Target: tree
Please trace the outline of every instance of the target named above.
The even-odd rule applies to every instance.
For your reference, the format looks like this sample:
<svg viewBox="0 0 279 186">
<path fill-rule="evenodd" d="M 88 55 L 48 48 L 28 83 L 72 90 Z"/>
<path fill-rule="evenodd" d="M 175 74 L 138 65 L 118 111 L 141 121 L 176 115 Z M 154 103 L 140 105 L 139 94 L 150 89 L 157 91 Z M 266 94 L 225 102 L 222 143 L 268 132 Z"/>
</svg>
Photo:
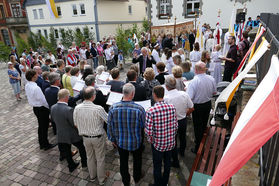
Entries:
<svg viewBox="0 0 279 186">
<path fill-rule="evenodd" d="M 1 63 L 3 61 L 7 61 L 9 60 L 9 56 L 11 48 L 3 43 L 4 42 L 0 42 L 0 59 Z"/>
<path fill-rule="evenodd" d="M 73 40 L 74 42 L 74 37 L 73 30 L 69 29 L 65 30 L 66 29 L 61 29 L 59 30 L 61 34 L 61 43 L 65 46 L 63 47 L 69 48 L 72 44 Z"/>
<path fill-rule="evenodd" d="M 76 45 L 78 46 L 82 45 L 80 44 L 85 41 L 85 38 L 83 34 L 80 29 L 81 28 L 76 28 L 74 33 Z"/>
<path fill-rule="evenodd" d="M 83 29 L 83 35 L 86 42 L 87 43 L 88 43 L 92 40 L 94 40 L 94 33 L 90 31 L 91 30 L 87 27 L 89 26 L 85 26 Z"/>
<path fill-rule="evenodd" d="M 127 39 L 129 35 L 126 34 L 130 34 L 130 32 L 126 30 L 123 29 L 122 25 L 121 25 L 117 28 L 116 33 L 116 41 L 119 49 L 123 51 L 123 55 L 127 55 L 132 46 L 130 44 Z"/>
<path fill-rule="evenodd" d="M 49 36 L 49 40 L 51 44 L 51 47 L 55 50 L 57 47 L 57 41 L 55 37 L 55 32 L 53 27 L 51 27 L 50 30 Z"/>
<path fill-rule="evenodd" d="M 142 24 L 143 30 L 144 32 L 148 32 L 150 30 L 150 26 L 149 21 L 145 18 L 144 17 Z"/>
<path fill-rule="evenodd" d="M 17 51 L 19 54 L 23 54 L 22 53 L 24 50 L 25 49 L 29 48 L 27 43 L 20 37 L 18 33 L 15 33 L 15 35 L 17 46 Z"/>
</svg>

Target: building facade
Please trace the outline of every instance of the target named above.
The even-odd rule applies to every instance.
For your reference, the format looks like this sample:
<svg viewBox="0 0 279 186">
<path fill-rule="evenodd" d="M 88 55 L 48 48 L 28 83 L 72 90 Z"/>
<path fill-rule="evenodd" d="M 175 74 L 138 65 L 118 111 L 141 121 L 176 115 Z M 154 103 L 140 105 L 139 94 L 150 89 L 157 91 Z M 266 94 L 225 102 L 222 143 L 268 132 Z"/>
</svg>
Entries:
<svg viewBox="0 0 279 186">
<path fill-rule="evenodd" d="M 6 45 L 10 45 L 11 46 L 16 44 L 15 34 L 18 33 L 20 37 L 27 41 L 28 33 L 28 22 L 25 11 L 22 7 L 24 0 L 0 0 L 0 41 L 4 42 Z"/>
<path fill-rule="evenodd" d="M 55 0 L 55 3 L 59 17 L 57 18 L 52 18 L 45 2 L 45 0 L 26 0 L 25 6 L 28 15 L 29 27 L 31 31 L 35 33 L 39 32 L 46 37 L 49 33 L 52 26 L 55 30 L 56 39 L 60 39 L 59 29 L 71 29 L 82 28 L 86 26 L 95 34 L 95 39 L 98 40 L 105 36 L 114 35 L 118 26 L 122 24 L 124 28 L 130 26 L 135 23 L 141 23 L 146 15 L 146 2 L 142 0 L 72 0 Z"/>
<path fill-rule="evenodd" d="M 169 22 L 173 23 L 175 18 L 177 22 L 183 22 L 195 19 L 195 13 L 197 20 L 200 14 L 201 16 L 201 23 L 206 23 L 210 24 L 213 29 L 218 21 L 218 14 L 220 14 L 220 18 L 219 21 L 222 28 L 227 29 L 229 25 L 232 11 L 235 4 L 236 13 L 242 12 L 245 8 L 246 12 L 246 19 L 251 16 L 253 20 L 257 18 L 255 17 L 261 13 L 279 13 L 279 0 L 271 0 L 267 1 L 259 0 L 149 0 L 151 5 L 149 6 L 152 25 L 157 26 L 165 24 Z"/>
</svg>

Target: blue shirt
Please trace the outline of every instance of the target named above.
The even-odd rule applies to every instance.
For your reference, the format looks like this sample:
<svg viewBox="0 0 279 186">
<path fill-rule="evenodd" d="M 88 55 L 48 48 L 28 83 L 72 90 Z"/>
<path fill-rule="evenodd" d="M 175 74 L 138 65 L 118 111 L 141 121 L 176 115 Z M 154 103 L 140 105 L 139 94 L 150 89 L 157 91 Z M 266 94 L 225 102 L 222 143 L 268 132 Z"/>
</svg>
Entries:
<svg viewBox="0 0 279 186">
<path fill-rule="evenodd" d="M 14 77 L 18 77 L 19 75 L 19 74 L 15 68 L 14 70 L 8 69 L 8 74 L 9 76 L 12 75 Z M 9 81 L 11 85 L 12 84 L 16 83 L 20 80 L 14 79 L 13 79 L 9 77 Z"/>
<path fill-rule="evenodd" d="M 116 143 L 120 148 L 130 151 L 134 151 L 138 149 L 142 142 L 142 137 L 141 132 L 144 127 L 145 119 L 145 111 L 143 107 L 137 104 L 132 101 L 122 101 L 112 105 L 109 111 L 108 116 L 107 135 L 109 140 Z"/>
<path fill-rule="evenodd" d="M 188 72 L 184 72 L 182 75 L 182 77 L 184 77 L 188 80 L 192 80 L 193 79 L 195 74 L 193 73 L 195 72 L 190 71 Z"/>
</svg>

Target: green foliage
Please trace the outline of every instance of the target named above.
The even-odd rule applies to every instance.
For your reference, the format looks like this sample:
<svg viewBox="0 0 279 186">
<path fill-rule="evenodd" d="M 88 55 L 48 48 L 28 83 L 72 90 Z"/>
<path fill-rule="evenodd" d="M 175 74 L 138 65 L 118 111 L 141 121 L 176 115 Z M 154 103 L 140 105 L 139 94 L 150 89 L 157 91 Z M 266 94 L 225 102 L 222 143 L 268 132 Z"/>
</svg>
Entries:
<svg viewBox="0 0 279 186">
<path fill-rule="evenodd" d="M 49 38 L 50 44 L 51 42 L 51 47 L 55 49 L 57 48 L 57 41 L 55 37 L 55 32 L 53 27 L 50 28 Z"/>
<path fill-rule="evenodd" d="M 148 32 L 150 29 L 150 23 L 149 22 L 145 17 L 142 23 L 143 30 L 144 32 Z"/>
<path fill-rule="evenodd" d="M 61 34 L 61 43 L 65 46 L 63 47 L 69 48 L 72 44 L 73 40 L 74 42 L 74 38 L 73 31 L 70 29 L 64 30 L 66 29 L 61 29 L 59 30 Z"/>
<path fill-rule="evenodd" d="M 0 42 L 0 61 L 8 61 L 9 60 L 9 56 L 11 48 L 3 43 L 4 42 Z"/>
<path fill-rule="evenodd" d="M 131 46 L 127 39 L 128 36 L 132 37 L 130 35 L 130 31 L 124 30 L 121 24 L 117 29 L 116 32 L 116 42 L 118 46 L 119 49 L 123 51 L 123 55 L 127 55 L 129 51 L 130 49 L 131 51 Z"/>
<path fill-rule="evenodd" d="M 78 46 L 82 45 L 80 44 L 85 41 L 84 35 L 83 34 L 79 28 L 76 28 L 74 33 L 76 45 Z"/>
<path fill-rule="evenodd" d="M 83 28 L 83 32 L 84 38 L 86 42 L 87 43 L 88 43 L 92 40 L 94 40 L 94 33 L 90 31 L 90 30 L 88 26 L 86 26 Z"/>
<path fill-rule="evenodd" d="M 18 54 L 22 54 L 23 50 L 28 48 L 28 44 L 20 37 L 18 33 L 15 33 L 15 35 L 17 46 L 17 50 Z"/>
</svg>

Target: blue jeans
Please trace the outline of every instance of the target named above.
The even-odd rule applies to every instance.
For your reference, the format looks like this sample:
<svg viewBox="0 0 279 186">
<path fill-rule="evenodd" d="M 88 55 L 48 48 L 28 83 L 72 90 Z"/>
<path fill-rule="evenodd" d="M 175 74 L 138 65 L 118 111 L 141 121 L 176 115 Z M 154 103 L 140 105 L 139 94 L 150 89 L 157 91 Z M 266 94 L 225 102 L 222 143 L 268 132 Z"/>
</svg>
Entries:
<svg viewBox="0 0 279 186">
<path fill-rule="evenodd" d="M 98 66 L 98 58 L 97 57 L 93 57 L 94 67 L 95 70 Z"/>
<path fill-rule="evenodd" d="M 19 94 L 20 92 L 20 83 L 18 80 L 16 83 L 12 83 L 11 85 L 13 89 L 15 95 Z"/>
<path fill-rule="evenodd" d="M 156 150 L 153 145 L 151 145 L 152 149 L 153 159 L 153 164 L 154 182 L 155 186 L 165 186 L 168 184 L 170 171 L 171 165 L 171 161 L 172 151 L 167 151 L 163 152 L 159 151 Z M 164 171 L 162 175 L 161 169 L 162 165 L 162 161 L 164 161 Z"/>
</svg>

